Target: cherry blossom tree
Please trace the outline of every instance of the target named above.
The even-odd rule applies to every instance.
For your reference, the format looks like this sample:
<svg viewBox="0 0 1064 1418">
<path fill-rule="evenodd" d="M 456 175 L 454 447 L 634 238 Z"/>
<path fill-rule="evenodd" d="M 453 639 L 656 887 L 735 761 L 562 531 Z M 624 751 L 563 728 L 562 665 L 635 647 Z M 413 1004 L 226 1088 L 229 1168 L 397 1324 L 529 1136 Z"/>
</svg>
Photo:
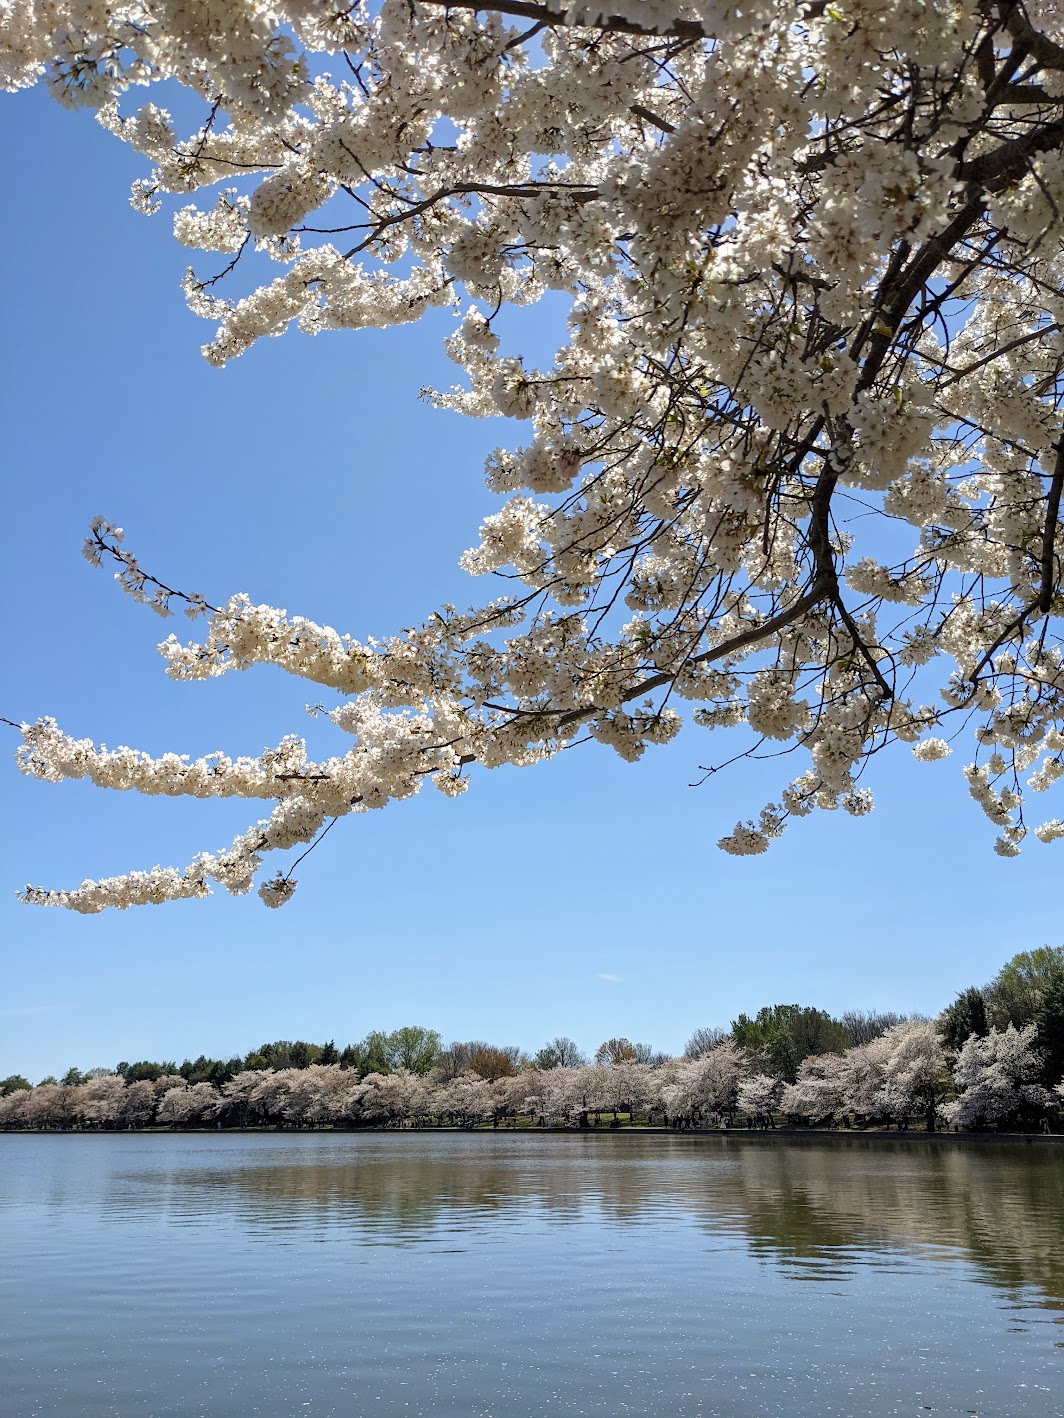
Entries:
<svg viewBox="0 0 1064 1418">
<path fill-rule="evenodd" d="M 902 1020 L 869 1042 L 843 1052 L 807 1056 L 800 1067 L 796 1083 L 784 1088 L 780 1104 L 784 1113 L 812 1122 L 839 1121 L 851 1116 L 862 1121 L 895 1122 L 902 1127 L 915 1115 L 922 1115 L 933 1127 L 936 1106 L 945 1093 L 949 1076 L 946 1056 L 936 1024 L 925 1020 Z"/>
<path fill-rule="evenodd" d="M 880 1122 L 885 1121 L 885 1102 L 883 1091 L 885 1072 L 884 1048 L 877 1039 L 868 1044 L 855 1047 L 847 1051 L 844 1059 L 845 1073 L 842 1103 L 846 1113 L 859 1123 Z"/>
<path fill-rule="evenodd" d="M 224 850 L 63 890 L 26 889 L 25 900 L 85 911 L 251 888 L 269 852 L 308 848 L 337 818 L 413 796 L 427 780 L 449 796 L 465 790 L 472 767 L 535 763 L 590 737 L 630 760 L 675 736 L 684 717 L 707 730 L 744 726 L 739 756 L 797 750 L 803 761 L 769 805 L 719 839 L 729 853 L 762 853 L 793 818 L 840 807 L 859 817 L 873 805 L 862 771 L 880 750 L 908 745 L 922 763 L 944 758 L 960 735 L 975 743 L 967 784 L 1011 856 L 1029 832 L 1024 801 L 1064 775 L 1064 667 L 1061 662 L 1064 300 L 1064 15 L 1057 0 L 750 0 L 617 0 L 608 8 L 543 0 L 395 0 L 335 7 L 316 0 L 210 0 L 163 6 L 144 0 L 15 0 L 0 10 L 0 83 L 11 89 L 43 81 L 63 104 L 85 106 L 147 161 L 133 199 L 144 212 L 172 209 L 176 240 L 200 254 L 184 285 L 191 308 L 215 326 L 204 353 L 217 366 L 294 325 L 309 334 L 398 324 L 450 305 L 459 323 L 448 347 L 465 383 L 433 396 L 445 408 L 524 421 L 528 438 L 490 456 L 487 481 L 504 500 L 463 560 L 471 575 L 495 577 L 500 593 L 465 610 L 439 606 L 411 630 L 367 642 L 241 594 L 211 603 L 142 569 L 115 526 L 98 519 L 85 549 L 153 609 L 207 617 L 200 639 L 162 643 L 168 674 L 189 681 L 272 663 L 337 698 L 323 711 L 352 746 L 316 762 L 296 735 L 254 757 L 107 750 L 46 720 L 21 725 L 23 772 L 157 794 L 247 798 L 268 810 Z M 555 292 L 568 302 L 567 332 L 553 359 L 536 369 L 502 345 L 495 316 Z M 183 129 L 161 104 L 129 98 L 153 83 L 182 87 Z M 291 867 L 259 885 L 267 905 L 282 905 L 296 886 Z M 1043 843 L 1064 837 L 1059 817 L 1034 826 Z"/>
<path fill-rule="evenodd" d="M 117 1125 L 121 1117 L 125 1100 L 126 1086 L 124 1079 L 114 1074 L 105 1074 L 88 1080 L 76 1090 L 76 1105 L 78 1119 L 84 1124 L 100 1128 L 111 1128 Z"/>
<path fill-rule="evenodd" d="M 30 1104 L 36 1089 L 19 1090 L 0 1095 L 0 1127 L 9 1128 L 15 1128 L 26 1121 L 26 1111 Z"/>
<path fill-rule="evenodd" d="M 167 1090 L 160 1099 L 157 1110 L 157 1122 L 175 1126 L 187 1126 L 213 1119 L 217 1116 L 219 1101 L 218 1091 L 208 1082 L 185 1086 L 182 1080 L 182 1086 L 176 1086 Z"/>
<path fill-rule="evenodd" d="M 258 1080 L 248 1095 L 248 1102 L 253 1113 L 264 1122 L 277 1123 L 283 1121 L 292 1085 L 297 1082 L 298 1069 L 290 1068 L 260 1071 Z"/>
<path fill-rule="evenodd" d="M 644 1113 L 651 1105 L 658 1091 L 654 1086 L 655 1070 L 647 1063 L 624 1059 L 602 1070 L 604 1076 L 601 1097 L 604 1105 L 616 1115 L 621 1111 L 632 1117 Z"/>
<path fill-rule="evenodd" d="M 289 1123 L 315 1125 L 331 1121 L 341 1114 L 352 1083 L 351 1075 L 336 1065 L 313 1064 L 301 1070 L 291 1070 L 282 1113 L 284 1120 Z"/>
<path fill-rule="evenodd" d="M 897 1024 L 865 1048 L 875 1062 L 881 1080 L 876 1101 L 879 1113 L 900 1122 L 921 1113 L 926 1117 L 929 1128 L 933 1127 L 936 1106 L 943 1097 L 948 1079 L 947 1061 L 937 1026 L 931 1021 L 907 1020 Z"/>
<path fill-rule="evenodd" d="M 782 1091 L 780 1108 L 789 1117 L 800 1118 L 813 1123 L 839 1120 L 845 1115 L 849 1101 L 849 1089 L 852 1075 L 849 1061 L 845 1055 L 837 1054 L 810 1055 L 801 1063 L 795 1083 L 786 1085 Z"/>
<path fill-rule="evenodd" d="M 70 1086 L 42 1083 L 28 1097 L 19 1114 L 20 1121 L 30 1127 L 51 1127 L 66 1128 L 73 1124 L 77 1115 L 76 1089 Z"/>
<path fill-rule="evenodd" d="M 146 1127 L 153 1121 L 155 1110 L 155 1093 L 149 1080 L 138 1080 L 126 1086 L 125 1092 L 121 1100 L 119 1115 L 119 1124 L 124 1127 L 135 1129 Z"/>
<path fill-rule="evenodd" d="M 459 1127 L 470 1128 L 493 1117 L 494 1103 L 491 1083 L 471 1073 L 465 1073 L 449 1080 L 436 1091 L 433 1100 L 433 1108 L 437 1115 L 450 1117 Z"/>
<path fill-rule="evenodd" d="M 746 1050 L 739 1047 L 727 1036 L 715 1048 L 693 1060 L 683 1059 L 674 1063 L 672 1080 L 661 1090 L 662 1101 L 669 1117 L 684 1123 L 700 1123 L 709 1118 L 724 1118 L 736 1109 L 740 1080 L 749 1069 L 750 1057 Z"/>
<path fill-rule="evenodd" d="M 221 1087 L 220 1116 L 236 1121 L 243 1127 L 262 1118 L 260 1098 L 256 1091 L 261 1083 L 271 1075 L 266 1070 L 246 1069 L 238 1073 Z"/>
<path fill-rule="evenodd" d="M 387 1075 L 372 1073 L 350 1090 L 344 1107 L 348 1117 L 354 1120 L 380 1124 L 396 1124 L 411 1116 L 419 1118 L 426 1114 L 425 1084 L 417 1074 L 402 1069 Z"/>
<path fill-rule="evenodd" d="M 496 1124 L 504 1117 L 516 1118 L 524 1114 L 534 1120 L 542 1113 L 542 1078 L 539 1071 L 529 1068 L 508 1077 L 499 1078 L 492 1087 L 495 1104 L 493 1120 Z"/>
<path fill-rule="evenodd" d="M 590 1078 L 594 1071 L 587 1066 L 573 1067 L 558 1066 L 542 1074 L 540 1079 L 542 1112 L 552 1124 L 579 1124 L 586 1121 L 589 1108 L 589 1092 Z"/>
<path fill-rule="evenodd" d="M 1052 1101 L 1049 1091 L 1037 1083 L 1042 1061 L 1037 1048 L 1037 1031 L 1032 1023 L 1018 1030 L 1011 1023 L 1003 1030 L 991 1029 L 985 1038 L 972 1034 L 959 1051 L 954 1071 L 954 1079 L 958 1095 L 955 1101 L 942 1104 L 939 1111 L 949 1125 L 961 1129 L 998 1124 L 1031 1110 L 1045 1108 Z"/>
<path fill-rule="evenodd" d="M 740 1111 L 757 1120 L 762 1121 L 771 1126 L 773 1114 L 779 1107 L 784 1085 L 780 1078 L 758 1073 L 740 1081 L 737 1091 L 737 1106 Z"/>
</svg>

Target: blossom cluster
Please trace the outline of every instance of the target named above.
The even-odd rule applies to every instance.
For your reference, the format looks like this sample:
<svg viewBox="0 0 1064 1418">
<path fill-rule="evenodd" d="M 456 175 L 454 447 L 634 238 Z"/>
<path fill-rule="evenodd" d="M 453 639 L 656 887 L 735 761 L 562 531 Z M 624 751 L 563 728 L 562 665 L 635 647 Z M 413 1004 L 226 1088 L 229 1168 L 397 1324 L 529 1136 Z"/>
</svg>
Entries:
<svg viewBox="0 0 1064 1418">
<path fill-rule="evenodd" d="M 358 746 L 327 763 L 160 759 L 70 741 L 47 721 L 26 727 L 22 767 L 46 780 L 72 775 L 147 791 L 273 799 L 275 809 L 221 854 L 26 899 L 84 909 L 206 893 L 210 879 L 246 891 L 269 850 L 311 842 L 329 819 L 413 795 L 426 777 L 448 795 L 464 790 L 468 765 L 530 764 L 587 737 L 632 760 L 674 736 L 684 718 L 800 751 L 808 761 L 763 810 L 719 839 L 733 855 L 763 853 L 793 819 L 819 809 L 866 814 L 873 800 L 861 777 L 873 753 L 898 742 L 931 764 L 969 727 L 976 741 L 967 783 L 1009 857 L 1026 839 L 1025 797 L 1052 788 L 1064 770 L 1064 427 L 1064 24 L 1050 0 L 851 0 L 835 5 L 724 4 L 682 0 L 546 8 L 532 29 L 505 6 L 449 7 L 441 0 L 392 0 L 337 9 L 318 0 L 26 1 L 0 11 L 0 85 L 46 82 L 64 103 L 84 105 L 151 164 L 133 199 L 147 213 L 174 199 L 176 239 L 225 267 L 185 278 L 190 308 L 216 326 L 204 354 L 218 365 L 294 325 L 308 334 L 394 325 L 452 305 L 458 325 L 447 346 L 462 382 L 430 395 L 441 408 L 518 420 L 527 435 L 488 459 L 487 482 L 504 499 L 462 561 L 470 575 L 504 578 L 507 595 L 462 612 L 446 606 L 402 635 L 367 642 L 240 595 L 213 609 L 199 596 L 178 600 L 191 615 L 210 614 L 203 640 L 162 646 L 170 675 L 194 680 L 270 662 L 342 696 L 329 716 Z M 550 293 L 568 300 L 566 340 L 542 369 L 504 347 L 495 316 Z M 91 559 L 114 559 L 123 588 L 165 614 L 179 593 L 148 575 L 102 521 L 86 547 Z M 202 117 L 187 135 L 157 103 L 130 107 L 130 93 L 157 82 L 181 85 Z M 260 893 L 273 906 L 292 896 L 283 872 Z M 1032 829 L 1047 844 L 1064 836 L 1058 814 Z"/>
</svg>

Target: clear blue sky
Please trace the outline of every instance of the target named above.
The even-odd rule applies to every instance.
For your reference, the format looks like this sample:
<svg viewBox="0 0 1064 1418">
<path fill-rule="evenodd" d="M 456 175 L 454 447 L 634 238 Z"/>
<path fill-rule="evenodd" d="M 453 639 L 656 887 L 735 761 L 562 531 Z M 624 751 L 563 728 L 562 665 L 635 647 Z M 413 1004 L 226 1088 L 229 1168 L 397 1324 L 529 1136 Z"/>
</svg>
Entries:
<svg viewBox="0 0 1064 1418">
<path fill-rule="evenodd" d="M 371 1028 L 421 1022 L 445 1034 L 534 1047 L 559 1032 L 590 1046 L 617 1032 L 677 1051 L 693 1028 L 777 1001 L 934 1012 L 966 984 L 983 982 L 1015 950 L 1060 940 L 1060 849 L 1033 844 L 1018 861 L 1002 861 L 960 775 L 965 750 L 943 763 L 917 766 L 904 752 L 875 765 L 876 814 L 861 821 L 830 813 L 797 824 L 764 858 L 727 858 L 713 843 L 778 790 L 778 767 L 739 767 L 695 791 L 687 785 L 720 748 L 695 728 L 633 767 L 592 745 L 531 771 L 481 772 L 457 802 L 435 794 L 343 823 L 301 868 L 294 901 L 271 913 L 252 895 L 87 917 L 20 906 L 14 892 L 26 882 L 59 887 L 220 847 L 258 815 L 239 803 L 186 803 L 103 793 L 84 784 L 42 785 L 16 773 L 13 730 L 0 766 L 4 811 L 0 1073 L 42 1074 L 134 1058 L 235 1053 L 277 1036 L 352 1041 Z M 313 690 L 270 670 L 189 686 L 167 681 L 153 646 L 171 627 L 123 596 L 78 554 L 88 522 L 97 512 L 122 525 L 144 566 L 214 600 L 239 590 L 361 635 L 394 631 L 448 599 L 466 605 L 484 592 L 455 565 L 494 500 L 482 486 L 484 453 L 522 431 L 433 411 L 416 397 L 421 385 L 455 380 L 440 343 L 455 321 L 446 313 L 401 331 L 271 339 L 222 372 L 209 369 L 197 352 L 212 328 L 187 313 L 177 284 L 190 256 L 173 242 L 167 216 L 146 221 L 127 206 L 128 188 L 143 162 L 93 125 L 34 92 L 3 100 L 3 376 L 5 669 L 0 712 L 19 720 L 51 712 L 70 733 L 157 751 L 256 753 L 286 732 L 313 728 L 302 709 Z M 529 313 L 520 340 L 538 346 L 549 337 L 545 316 Z"/>
</svg>

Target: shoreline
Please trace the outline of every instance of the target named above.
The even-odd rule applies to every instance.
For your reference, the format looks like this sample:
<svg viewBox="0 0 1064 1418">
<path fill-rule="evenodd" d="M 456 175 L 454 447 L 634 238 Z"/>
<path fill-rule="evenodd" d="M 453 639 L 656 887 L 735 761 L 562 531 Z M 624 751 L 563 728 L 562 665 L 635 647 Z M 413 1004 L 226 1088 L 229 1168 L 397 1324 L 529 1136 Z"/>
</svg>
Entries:
<svg viewBox="0 0 1064 1418">
<path fill-rule="evenodd" d="M 309 1128 L 251 1125 L 230 1128 L 157 1126 L 124 1129 L 42 1128 L 1 1129 L 0 1136 L 57 1137 L 203 1136 L 220 1137 L 263 1135 L 341 1138 L 360 1136 L 430 1137 L 434 1135 L 492 1137 L 521 1136 L 618 1137 L 651 1136 L 705 1140 L 714 1139 L 770 1143 L 781 1140 L 805 1142 L 865 1140 L 899 1142 L 1050 1144 L 1064 1145 L 1064 1133 L 900 1130 L 778 1127 L 771 1129 L 727 1128 L 683 1129 L 660 1126 L 600 1128 L 518 1126 L 494 1128 L 487 1126 L 465 1128 L 456 1126 L 351 1128 L 313 1127 Z"/>
</svg>

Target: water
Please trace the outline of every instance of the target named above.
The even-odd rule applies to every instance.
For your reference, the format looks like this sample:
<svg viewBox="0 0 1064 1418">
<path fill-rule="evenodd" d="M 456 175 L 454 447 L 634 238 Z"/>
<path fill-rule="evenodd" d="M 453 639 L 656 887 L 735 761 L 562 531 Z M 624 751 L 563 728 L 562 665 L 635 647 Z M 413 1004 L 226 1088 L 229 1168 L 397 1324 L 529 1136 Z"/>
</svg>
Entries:
<svg viewBox="0 0 1064 1418">
<path fill-rule="evenodd" d="M 20 1418 L 302 1415 L 348 1418 L 523 1418 L 527 1415 L 724 1415 L 728 1418 L 867 1418 L 926 1414 L 1045 1418 L 1064 1414 L 1064 1147 L 897 1140 L 407 1133 L 336 1135 L 0 1135 L 0 1413 Z"/>
</svg>

